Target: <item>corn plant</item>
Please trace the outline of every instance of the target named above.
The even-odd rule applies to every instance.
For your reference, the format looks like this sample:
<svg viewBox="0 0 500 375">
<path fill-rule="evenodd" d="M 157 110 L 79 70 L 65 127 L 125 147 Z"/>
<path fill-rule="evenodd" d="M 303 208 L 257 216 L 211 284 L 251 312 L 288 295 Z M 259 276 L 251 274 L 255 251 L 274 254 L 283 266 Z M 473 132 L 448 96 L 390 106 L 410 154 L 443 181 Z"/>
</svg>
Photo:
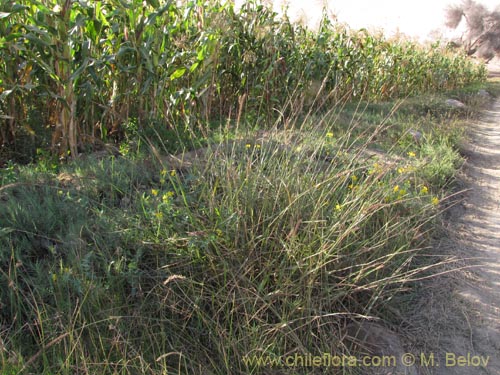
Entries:
<svg viewBox="0 0 500 375">
<path fill-rule="evenodd" d="M 450 89 L 484 79 L 485 71 L 462 55 L 451 52 L 437 44 L 426 48 L 403 40 L 387 40 L 364 31 L 354 32 L 334 23 L 325 16 L 318 32 L 313 32 L 282 17 L 260 4 L 250 1 L 237 12 L 231 4 L 199 0 L 180 3 L 171 0 L 129 1 L 110 0 L 95 2 L 64 0 L 24 0 L 19 2 L 4 1 L 0 9 L 0 52 L 3 58 L 0 86 L 0 135 L 2 143 L 13 143 L 22 133 L 45 140 L 47 133 L 36 129 L 34 125 L 50 130 L 52 150 L 61 156 L 76 155 L 88 144 L 111 138 L 118 140 L 127 134 L 127 123 L 136 123 L 140 129 L 149 126 L 171 129 L 186 129 L 192 134 L 208 131 L 208 123 L 251 116 L 264 119 L 268 123 L 291 112 L 300 111 L 303 105 L 322 105 L 343 100 L 383 100 L 417 94 L 428 91 Z"/>
</svg>

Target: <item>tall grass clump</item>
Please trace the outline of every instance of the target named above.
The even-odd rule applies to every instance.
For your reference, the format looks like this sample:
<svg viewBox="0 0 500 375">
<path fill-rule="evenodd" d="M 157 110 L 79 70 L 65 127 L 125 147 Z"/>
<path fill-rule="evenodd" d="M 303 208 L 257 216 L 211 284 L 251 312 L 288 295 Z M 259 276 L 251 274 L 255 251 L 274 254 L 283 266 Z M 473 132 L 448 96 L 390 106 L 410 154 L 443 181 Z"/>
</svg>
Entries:
<svg viewBox="0 0 500 375">
<path fill-rule="evenodd" d="M 2 368 L 40 373 L 129 374 L 141 373 L 154 374 L 174 373 L 225 374 L 270 373 L 268 359 L 278 360 L 287 355 L 350 354 L 352 349 L 344 338 L 348 322 L 381 316 L 395 294 L 406 289 L 422 267 L 418 256 L 437 211 L 438 204 L 428 181 L 412 167 L 419 165 L 412 155 L 399 162 L 365 156 L 369 140 L 334 133 L 325 120 L 312 125 L 305 121 L 300 131 L 273 130 L 260 139 L 236 139 L 209 146 L 190 168 L 172 168 L 166 160 L 131 162 L 124 158 L 90 159 L 70 164 L 55 172 L 24 167 L 1 188 L 0 227 L 2 350 L 0 359 Z M 383 126 L 371 126 L 370 133 L 378 134 Z"/>
<path fill-rule="evenodd" d="M 140 129 L 153 127 L 156 131 L 174 130 L 191 137 L 205 136 L 214 122 L 247 118 L 273 120 L 296 113 L 301 107 L 361 98 L 379 100 L 459 87 L 485 78 L 485 70 L 462 55 L 448 51 L 437 43 L 427 48 L 408 41 L 390 41 L 363 31 L 355 32 L 324 18 L 319 30 L 314 32 L 278 16 L 265 6 L 249 1 L 237 13 L 231 4 L 200 0 L 180 3 L 166 0 L 124 2 L 115 0 L 92 2 L 53 0 L 2 1 L 0 8 L 0 143 L 7 145 L 5 159 L 14 158 L 26 162 L 33 158 L 36 148 L 49 149 L 63 158 L 91 149 L 102 141 L 119 140 L 127 137 L 132 122 Z M 322 101 L 314 100 L 320 94 Z"/>
</svg>

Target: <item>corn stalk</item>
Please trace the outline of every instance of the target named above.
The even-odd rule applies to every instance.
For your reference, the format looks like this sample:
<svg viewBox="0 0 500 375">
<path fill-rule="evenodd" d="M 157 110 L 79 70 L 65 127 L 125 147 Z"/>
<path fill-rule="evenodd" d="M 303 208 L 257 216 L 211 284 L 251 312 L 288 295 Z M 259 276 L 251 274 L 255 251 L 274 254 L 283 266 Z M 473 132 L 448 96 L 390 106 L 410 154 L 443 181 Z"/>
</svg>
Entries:
<svg viewBox="0 0 500 375">
<path fill-rule="evenodd" d="M 55 14 L 55 25 L 58 38 L 55 42 L 56 58 L 54 62 L 54 66 L 57 77 L 57 92 L 60 99 L 60 111 L 59 122 L 56 127 L 52 141 L 52 146 L 58 146 L 59 154 L 63 155 L 68 152 L 74 157 L 78 155 L 77 142 L 76 113 L 75 78 L 72 71 L 73 63 L 73 52 L 70 43 L 69 27 L 70 23 L 72 0 L 65 0 L 59 4 L 60 12 Z"/>
</svg>

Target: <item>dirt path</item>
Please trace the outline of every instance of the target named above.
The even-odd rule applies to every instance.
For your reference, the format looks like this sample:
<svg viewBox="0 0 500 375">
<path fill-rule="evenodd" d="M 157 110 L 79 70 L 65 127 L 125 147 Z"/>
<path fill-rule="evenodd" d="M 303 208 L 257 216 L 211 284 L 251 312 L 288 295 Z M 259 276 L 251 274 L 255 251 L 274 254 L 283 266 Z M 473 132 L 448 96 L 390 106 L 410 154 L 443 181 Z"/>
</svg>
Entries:
<svg viewBox="0 0 500 375">
<path fill-rule="evenodd" d="M 465 214 L 457 221 L 458 229 L 462 231 L 462 245 L 465 245 L 465 254 L 477 259 L 478 268 L 473 274 L 471 279 L 461 285 L 455 293 L 472 309 L 468 315 L 470 328 L 467 341 L 457 337 L 455 344 L 466 353 L 490 357 L 490 363 L 483 369 L 475 369 L 465 366 L 461 368 L 454 366 L 440 374 L 500 374 L 500 100 L 497 100 L 491 110 L 487 111 L 482 121 L 476 122 L 471 130 L 468 159 L 465 167 L 466 183 L 471 190 L 467 196 Z"/>
<path fill-rule="evenodd" d="M 428 357 L 433 352 L 437 360 L 434 365 L 420 367 L 421 374 L 449 375 L 500 375 L 500 99 L 497 99 L 491 109 L 485 112 L 481 120 L 471 124 L 470 139 L 465 149 L 467 156 L 462 178 L 466 191 L 464 201 L 450 210 L 447 222 L 449 226 L 446 234 L 440 242 L 440 246 L 447 249 L 447 253 L 459 260 L 455 264 L 464 265 L 464 270 L 442 278 L 428 286 L 426 296 L 420 304 L 420 310 L 417 314 L 418 326 L 425 327 L 419 332 L 426 341 L 424 352 Z"/>
</svg>

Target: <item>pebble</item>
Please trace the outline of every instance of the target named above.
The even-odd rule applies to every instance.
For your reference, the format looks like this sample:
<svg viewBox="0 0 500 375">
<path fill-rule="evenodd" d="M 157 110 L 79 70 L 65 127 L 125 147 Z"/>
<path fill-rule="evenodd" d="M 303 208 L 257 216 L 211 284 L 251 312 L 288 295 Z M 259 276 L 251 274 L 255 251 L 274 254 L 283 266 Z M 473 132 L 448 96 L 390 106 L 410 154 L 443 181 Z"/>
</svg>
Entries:
<svg viewBox="0 0 500 375">
<path fill-rule="evenodd" d="M 447 105 L 456 108 L 465 108 L 465 104 L 459 101 L 460 100 L 452 99 L 447 99 L 446 102 Z"/>
</svg>

